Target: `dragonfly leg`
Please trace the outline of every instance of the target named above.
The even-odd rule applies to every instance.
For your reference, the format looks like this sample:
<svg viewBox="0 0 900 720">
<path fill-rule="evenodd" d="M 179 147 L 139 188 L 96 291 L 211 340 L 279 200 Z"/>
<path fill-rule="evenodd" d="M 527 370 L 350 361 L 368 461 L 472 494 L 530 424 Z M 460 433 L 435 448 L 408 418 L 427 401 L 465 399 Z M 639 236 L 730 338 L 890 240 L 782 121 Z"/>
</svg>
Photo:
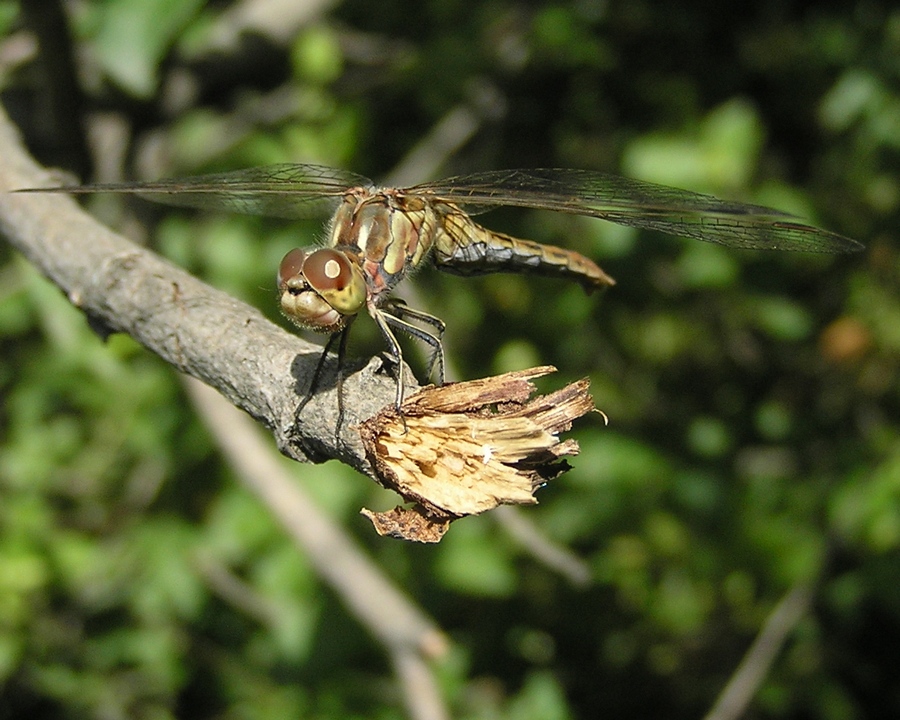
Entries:
<svg viewBox="0 0 900 720">
<path fill-rule="evenodd" d="M 397 390 L 395 402 L 395 407 L 402 416 L 400 409 L 403 401 L 403 391 L 404 387 L 403 376 L 404 371 L 402 350 L 393 330 L 399 330 L 423 342 L 431 347 L 433 354 L 438 360 L 441 378 L 443 381 L 443 349 L 439 336 L 412 324 L 399 315 L 405 315 L 419 319 L 434 326 L 437 332 L 441 332 L 443 324 L 439 319 L 428 316 L 431 320 L 424 319 L 427 314 L 416 311 L 412 311 L 404 306 L 402 310 L 398 311 L 396 303 L 391 303 L 388 310 L 384 310 L 374 307 L 369 308 L 370 314 L 376 322 L 388 347 L 388 353 L 397 364 Z"/>
<path fill-rule="evenodd" d="M 336 434 L 338 433 L 344 417 L 343 394 L 343 373 L 345 354 L 349 332 L 349 325 L 340 331 L 331 335 L 326 343 L 320 356 L 312 376 L 307 394 L 298 406 L 294 414 L 298 417 L 314 396 L 319 387 L 324 369 L 328 356 L 336 342 L 338 343 L 337 362 L 336 385 L 338 400 L 338 417 L 336 427 Z"/>
<path fill-rule="evenodd" d="M 391 328 L 402 321 L 377 308 L 371 307 L 369 312 L 378 326 L 383 338 L 388 346 L 388 353 L 397 365 L 395 408 L 402 417 L 401 407 L 403 400 L 403 361 L 402 350 L 398 341 Z"/>
<path fill-rule="evenodd" d="M 349 324 L 339 333 L 340 339 L 338 346 L 337 361 L 336 387 L 338 407 L 338 414 L 336 426 L 336 437 L 343 422 L 344 414 L 343 389 L 346 350 L 349 334 Z"/>
<path fill-rule="evenodd" d="M 442 337 L 447 325 L 439 318 L 426 312 L 411 308 L 401 300 L 392 298 L 388 311 L 393 318 L 401 321 L 397 328 L 430 346 L 431 350 L 427 369 L 429 379 L 434 377 L 435 368 L 437 368 L 437 385 L 443 385 L 445 376 L 445 358 Z M 434 333 L 411 325 L 407 320 L 411 320 L 429 325 L 434 328 Z"/>
</svg>

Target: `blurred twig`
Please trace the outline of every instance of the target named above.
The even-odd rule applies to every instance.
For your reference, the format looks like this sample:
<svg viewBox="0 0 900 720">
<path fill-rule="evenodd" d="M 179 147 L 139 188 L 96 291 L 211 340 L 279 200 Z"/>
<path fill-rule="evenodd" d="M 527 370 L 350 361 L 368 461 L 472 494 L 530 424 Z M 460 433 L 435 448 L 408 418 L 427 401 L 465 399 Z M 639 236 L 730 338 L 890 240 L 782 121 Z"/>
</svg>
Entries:
<svg viewBox="0 0 900 720">
<path fill-rule="evenodd" d="M 231 52 L 239 43 L 242 35 L 251 34 L 261 35 L 279 44 L 286 44 L 295 37 L 300 28 L 326 12 L 335 4 L 337 0 L 241 0 L 220 15 L 210 32 L 210 40 L 207 50 L 216 50 L 222 52 Z"/>
<path fill-rule="evenodd" d="M 443 654 L 447 644 L 446 638 L 433 621 L 409 601 L 353 543 L 341 529 L 320 511 L 297 483 L 248 417 L 238 411 L 208 386 L 187 377 L 186 385 L 195 406 L 214 435 L 221 451 L 246 487 L 261 500 L 303 551 L 320 576 L 329 584 L 364 627 L 386 648 L 403 687 L 407 705 L 414 720 L 437 720 L 448 717 L 426 660 Z"/>
<path fill-rule="evenodd" d="M 769 615 L 763 627 L 705 719 L 710 720 L 732 720 L 743 717 L 751 701 L 758 691 L 779 652 L 790 634 L 809 610 L 813 594 L 813 585 L 808 582 L 801 582 L 794 586 L 775 607 Z"/>
<path fill-rule="evenodd" d="M 400 649 L 392 654 L 395 672 L 402 682 L 405 700 L 410 717 L 416 720 L 442 720 L 449 717 L 441 699 L 435 676 L 419 656 L 407 649 Z"/>
<path fill-rule="evenodd" d="M 275 604 L 238 577 L 223 563 L 211 556 L 200 555 L 194 559 L 194 565 L 209 587 L 214 593 L 237 609 L 246 616 L 271 629 L 277 628 L 278 609 Z"/>
<path fill-rule="evenodd" d="M 552 571 L 561 575 L 574 587 L 583 588 L 590 584 L 592 575 L 588 564 L 566 547 L 549 539 L 534 522 L 516 507 L 499 507 L 490 516 L 522 547 L 537 561 Z"/>
<path fill-rule="evenodd" d="M 432 128 L 404 157 L 381 182 L 387 186 L 404 186 L 434 178 L 444 164 L 470 140 L 487 120 L 496 120 L 504 114 L 506 109 L 505 99 L 495 87 L 486 81 L 473 81 L 469 87 L 469 101 L 457 106 L 445 114 Z"/>
</svg>

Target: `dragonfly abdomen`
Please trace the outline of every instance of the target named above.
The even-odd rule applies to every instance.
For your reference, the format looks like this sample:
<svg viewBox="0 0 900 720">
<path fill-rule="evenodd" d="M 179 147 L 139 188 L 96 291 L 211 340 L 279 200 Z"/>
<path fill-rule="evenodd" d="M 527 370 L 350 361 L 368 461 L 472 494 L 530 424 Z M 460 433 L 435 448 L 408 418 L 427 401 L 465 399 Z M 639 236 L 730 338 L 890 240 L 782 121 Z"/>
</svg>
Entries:
<svg viewBox="0 0 900 720">
<path fill-rule="evenodd" d="M 576 252 L 553 246 L 516 238 L 488 230 L 460 214 L 445 216 L 442 231 L 437 235 L 434 245 L 434 261 L 438 268 L 447 272 L 467 276 L 503 272 L 521 272 L 573 280 L 581 284 L 588 292 L 615 284 L 614 280 L 590 259 Z"/>
</svg>

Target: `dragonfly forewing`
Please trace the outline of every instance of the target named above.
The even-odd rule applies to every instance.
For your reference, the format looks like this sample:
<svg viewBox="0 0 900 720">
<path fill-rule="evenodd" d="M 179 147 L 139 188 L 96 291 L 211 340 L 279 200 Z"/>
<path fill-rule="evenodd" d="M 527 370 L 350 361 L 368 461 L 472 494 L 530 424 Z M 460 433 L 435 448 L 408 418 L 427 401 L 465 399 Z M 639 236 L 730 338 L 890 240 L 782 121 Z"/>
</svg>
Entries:
<svg viewBox="0 0 900 720">
<path fill-rule="evenodd" d="M 456 203 L 464 208 L 501 205 L 544 209 L 599 218 L 622 225 L 701 240 L 738 248 L 840 253 L 862 250 L 861 244 L 846 237 L 799 222 L 791 214 L 763 206 L 726 201 L 708 195 L 591 171 L 564 169 L 537 169 L 529 170 L 495 171 L 450 178 L 409 188 L 405 192 L 428 194 L 436 200 Z"/>
<path fill-rule="evenodd" d="M 208 210 L 216 210 L 287 219 L 305 219 L 323 217 L 332 214 L 341 202 L 343 197 L 354 188 L 370 188 L 374 185 L 368 178 L 345 170 L 310 164 L 283 164 L 182 178 L 145 182 L 107 183 L 29 190 L 41 192 L 63 192 L 75 194 L 104 193 L 121 193 L 134 194 L 149 200 L 167 205 Z"/>
</svg>

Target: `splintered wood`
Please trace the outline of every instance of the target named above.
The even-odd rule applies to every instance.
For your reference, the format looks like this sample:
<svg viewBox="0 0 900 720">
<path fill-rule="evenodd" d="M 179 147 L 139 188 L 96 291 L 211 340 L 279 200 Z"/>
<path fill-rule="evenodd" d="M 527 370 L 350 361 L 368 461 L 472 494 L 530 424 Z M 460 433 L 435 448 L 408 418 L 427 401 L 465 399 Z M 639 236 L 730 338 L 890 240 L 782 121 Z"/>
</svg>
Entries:
<svg viewBox="0 0 900 720">
<path fill-rule="evenodd" d="M 560 441 L 558 434 L 569 429 L 574 420 L 594 410 L 586 378 L 547 395 L 528 401 L 536 388 L 529 380 L 556 371 L 553 367 L 545 366 L 474 381 L 427 388 L 404 402 L 401 416 L 390 406 L 361 425 L 360 433 L 380 483 L 415 505 L 381 513 L 363 510 L 379 534 L 422 542 L 438 542 L 454 519 L 487 511 L 503 504 L 536 504 L 535 490 L 570 467 L 563 458 L 578 454 L 578 444 L 572 439 Z"/>
</svg>

